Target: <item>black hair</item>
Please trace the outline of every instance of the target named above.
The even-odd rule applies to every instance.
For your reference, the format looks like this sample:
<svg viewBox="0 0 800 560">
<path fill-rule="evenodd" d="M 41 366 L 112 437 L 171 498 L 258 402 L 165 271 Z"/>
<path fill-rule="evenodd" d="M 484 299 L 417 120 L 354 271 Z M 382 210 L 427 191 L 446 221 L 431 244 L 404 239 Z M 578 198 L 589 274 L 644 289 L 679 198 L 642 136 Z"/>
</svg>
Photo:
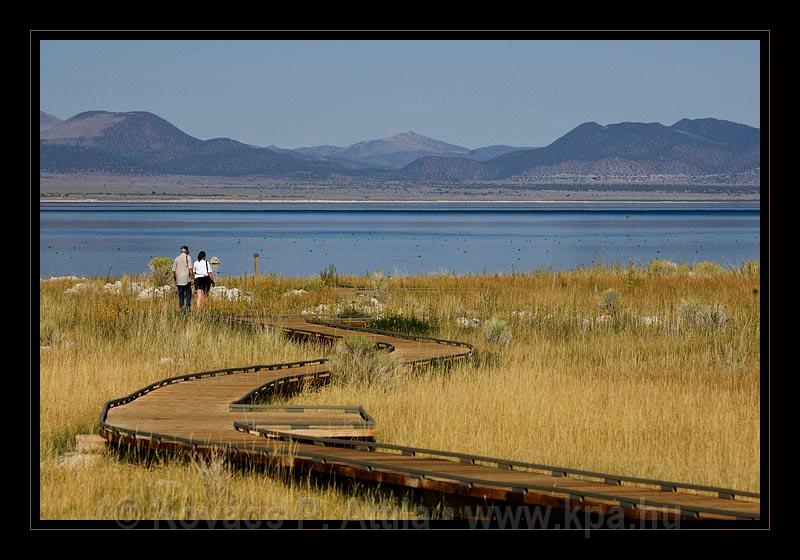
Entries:
<svg viewBox="0 0 800 560">
<path fill-rule="evenodd" d="M 189 247 L 185 245 L 180 247 L 182 248 L 180 249 L 186 250 L 187 254 L 189 253 Z"/>
<path fill-rule="evenodd" d="M 204 251 L 200 251 L 198 254 L 197 260 L 200 261 L 204 260 L 206 256 L 206 254 Z"/>
</svg>

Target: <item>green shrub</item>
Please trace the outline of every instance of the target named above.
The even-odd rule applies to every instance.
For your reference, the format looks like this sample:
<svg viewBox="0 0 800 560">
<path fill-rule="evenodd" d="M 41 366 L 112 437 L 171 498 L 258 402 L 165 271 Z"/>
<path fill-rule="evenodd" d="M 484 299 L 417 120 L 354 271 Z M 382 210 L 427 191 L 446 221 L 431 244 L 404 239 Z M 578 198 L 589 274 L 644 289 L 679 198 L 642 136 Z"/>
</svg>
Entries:
<svg viewBox="0 0 800 560">
<path fill-rule="evenodd" d="M 700 328 L 714 330 L 721 330 L 725 328 L 730 321 L 730 317 L 724 305 L 720 303 L 702 304 L 695 300 L 691 299 L 682 299 L 679 303 L 677 309 L 677 315 L 681 328 Z"/>
<path fill-rule="evenodd" d="M 160 286 L 171 283 L 172 278 L 172 268 L 173 260 L 167 257 L 155 257 L 148 263 L 148 267 L 152 274 L 152 276 L 156 286 Z"/>
<path fill-rule="evenodd" d="M 432 325 L 430 321 L 418 319 L 415 317 L 406 317 L 396 314 L 392 314 L 376 320 L 371 323 L 371 327 L 378 329 L 386 330 L 406 334 L 428 334 L 432 329 Z"/>
<path fill-rule="evenodd" d="M 369 275 L 369 280 L 370 286 L 377 299 L 381 300 L 385 299 L 386 294 L 388 287 L 388 279 L 384 274 L 382 269 L 372 271 Z"/>
<path fill-rule="evenodd" d="M 489 318 L 483 325 L 483 332 L 486 340 L 491 343 L 502 345 L 510 344 L 512 337 L 511 329 L 505 321 L 495 318 Z"/>
<path fill-rule="evenodd" d="M 336 318 L 359 318 L 365 316 L 364 310 L 352 303 L 346 307 L 336 314 Z"/>
<path fill-rule="evenodd" d="M 362 335 L 346 336 L 338 342 L 331 358 L 331 365 L 334 373 L 333 382 L 343 385 L 374 386 L 388 387 L 393 383 L 400 372 L 400 364 L 390 353 L 377 348 L 374 340 Z"/>
<path fill-rule="evenodd" d="M 601 298 L 600 307 L 605 311 L 612 315 L 617 315 L 623 310 L 622 300 L 622 296 L 620 292 L 612 288 L 613 289 L 608 289 L 603 292 Z"/>
<path fill-rule="evenodd" d="M 660 259 L 652 259 L 649 263 L 647 269 L 649 274 L 659 276 L 678 272 L 678 267 L 677 263 L 668 260 Z"/>
<path fill-rule="evenodd" d="M 690 299 L 682 299 L 677 306 L 676 315 L 682 326 L 693 326 L 697 324 L 701 313 L 701 306 L 696 300 Z"/>
<path fill-rule="evenodd" d="M 696 263 L 692 266 L 692 270 L 695 274 L 702 275 L 714 275 L 719 274 L 723 272 L 723 267 L 716 263 L 712 261 L 702 261 Z"/>
<path fill-rule="evenodd" d="M 724 329 L 727 325 L 730 319 L 730 318 L 724 305 L 720 303 L 714 303 L 704 307 L 703 310 L 702 322 L 704 327 L 714 329 Z"/>
<path fill-rule="evenodd" d="M 331 264 L 329 266 L 321 271 L 319 277 L 323 284 L 327 286 L 336 285 L 338 277 L 337 271 L 335 265 Z"/>
</svg>

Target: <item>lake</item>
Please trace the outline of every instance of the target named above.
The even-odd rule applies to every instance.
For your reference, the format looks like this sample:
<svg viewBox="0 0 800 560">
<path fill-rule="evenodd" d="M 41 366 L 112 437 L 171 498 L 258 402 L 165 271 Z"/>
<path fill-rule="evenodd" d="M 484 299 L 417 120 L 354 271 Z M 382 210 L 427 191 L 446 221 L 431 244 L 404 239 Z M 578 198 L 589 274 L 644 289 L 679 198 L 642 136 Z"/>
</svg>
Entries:
<svg viewBox="0 0 800 560">
<path fill-rule="evenodd" d="M 221 260 L 220 273 L 235 275 L 253 272 L 252 252 L 260 252 L 260 270 L 288 276 L 315 276 L 331 263 L 339 273 L 363 273 L 380 268 L 388 274 L 499 272 L 526 271 L 543 268 L 558 270 L 593 264 L 628 263 L 646 264 L 652 258 L 663 258 L 678 262 L 715 261 L 727 267 L 760 257 L 760 207 L 758 203 L 463 203 L 448 202 L 372 203 L 94 202 L 68 203 L 40 203 L 40 275 L 103 275 L 144 272 L 148 261 L 156 256 L 176 257 L 180 245 L 188 245 L 194 258 L 200 249 Z"/>
</svg>

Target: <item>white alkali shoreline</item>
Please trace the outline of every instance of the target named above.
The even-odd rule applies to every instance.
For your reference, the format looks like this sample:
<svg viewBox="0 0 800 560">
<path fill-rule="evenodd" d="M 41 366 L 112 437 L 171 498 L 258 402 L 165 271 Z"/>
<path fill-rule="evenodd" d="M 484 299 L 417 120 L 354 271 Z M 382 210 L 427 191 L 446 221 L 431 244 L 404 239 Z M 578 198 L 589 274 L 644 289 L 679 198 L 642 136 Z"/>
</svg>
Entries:
<svg viewBox="0 0 800 560">
<path fill-rule="evenodd" d="M 116 200 L 102 199 L 62 200 L 40 199 L 39 203 L 82 203 L 115 204 L 166 203 L 227 203 L 250 204 L 733 204 L 760 204 L 760 200 L 639 200 L 635 201 L 617 200 L 475 200 L 451 200 L 447 199 L 437 200 L 337 200 L 316 199 L 296 200 L 282 200 L 260 199 L 256 200 L 222 199 L 206 199 L 189 198 L 185 199 L 148 199 L 138 200 L 124 199 Z"/>
</svg>

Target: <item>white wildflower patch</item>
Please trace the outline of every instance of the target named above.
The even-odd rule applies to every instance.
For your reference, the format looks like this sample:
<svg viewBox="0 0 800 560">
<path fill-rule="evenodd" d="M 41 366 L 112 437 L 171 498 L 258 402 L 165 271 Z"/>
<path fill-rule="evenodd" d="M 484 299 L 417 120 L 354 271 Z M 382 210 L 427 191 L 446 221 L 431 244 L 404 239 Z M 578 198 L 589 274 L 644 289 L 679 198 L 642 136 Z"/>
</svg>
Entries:
<svg viewBox="0 0 800 560">
<path fill-rule="evenodd" d="M 373 297 L 369 299 L 369 304 L 364 306 L 363 308 L 367 315 L 379 314 L 383 312 L 385 306 L 380 301 Z"/>
<path fill-rule="evenodd" d="M 93 287 L 87 283 L 78 283 L 71 287 L 66 289 L 63 293 L 72 294 L 77 294 L 89 290 Z"/>
<path fill-rule="evenodd" d="M 299 296 L 304 295 L 310 293 L 306 290 L 304 289 L 293 289 L 288 291 L 283 294 L 283 297 L 294 296 Z"/>
<path fill-rule="evenodd" d="M 533 314 L 529 311 L 524 310 L 520 311 L 511 311 L 511 317 L 518 321 L 525 321 L 525 320 L 529 321 L 533 319 Z"/>
<path fill-rule="evenodd" d="M 107 283 L 102 287 L 103 291 L 111 293 L 117 294 L 121 293 L 122 289 L 122 282 L 119 280 L 113 283 Z"/>
<path fill-rule="evenodd" d="M 647 326 L 656 326 L 661 324 L 662 322 L 661 318 L 657 316 L 641 316 L 640 319 L 641 323 Z"/>
<path fill-rule="evenodd" d="M 326 304 L 320 304 L 314 307 L 302 310 L 301 314 L 305 316 L 320 316 L 325 315 L 336 314 L 341 313 L 342 307 L 339 303 L 333 306 Z"/>
<path fill-rule="evenodd" d="M 479 327 L 481 323 L 480 319 L 474 318 L 462 317 L 458 317 L 456 320 L 457 325 L 461 328 L 470 329 Z"/>
</svg>

